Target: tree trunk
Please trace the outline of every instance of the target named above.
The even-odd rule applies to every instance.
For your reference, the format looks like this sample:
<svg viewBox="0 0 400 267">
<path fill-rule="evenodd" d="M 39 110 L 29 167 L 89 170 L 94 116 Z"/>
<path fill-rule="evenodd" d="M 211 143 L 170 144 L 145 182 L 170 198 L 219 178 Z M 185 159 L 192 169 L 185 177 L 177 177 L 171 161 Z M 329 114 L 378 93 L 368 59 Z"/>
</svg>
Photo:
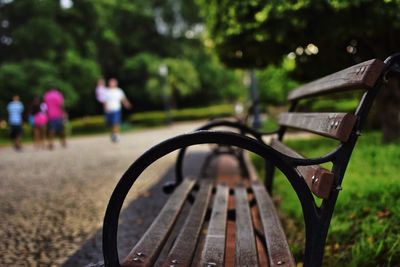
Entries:
<svg viewBox="0 0 400 267">
<path fill-rule="evenodd" d="M 391 77 L 387 82 L 381 89 L 378 95 L 377 100 L 377 109 L 382 129 L 383 135 L 383 142 L 386 143 L 400 142 L 400 77 Z"/>
<path fill-rule="evenodd" d="M 177 108 L 178 91 L 178 90 L 175 83 L 172 83 L 171 86 L 170 103 L 170 105 L 171 109 L 176 110 Z"/>
</svg>

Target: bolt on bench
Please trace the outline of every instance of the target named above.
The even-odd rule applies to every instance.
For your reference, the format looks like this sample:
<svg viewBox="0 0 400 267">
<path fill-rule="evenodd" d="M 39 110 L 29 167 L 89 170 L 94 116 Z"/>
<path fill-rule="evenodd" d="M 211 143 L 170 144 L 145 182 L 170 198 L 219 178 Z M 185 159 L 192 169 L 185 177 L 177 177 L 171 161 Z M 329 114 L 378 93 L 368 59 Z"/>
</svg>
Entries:
<svg viewBox="0 0 400 267">
<path fill-rule="evenodd" d="M 103 253 L 105 266 L 211 266 L 296 266 L 271 197 L 274 169 L 278 168 L 286 177 L 296 193 L 302 208 L 305 226 L 304 266 L 321 266 L 322 262 L 325 242 L 335 205 L 348 162 L 375 97 L 380 89 L 391 76 L 400 74 L 400 54 L 395 54 L 383 62 L 376 59 L 367 61 L 314 81 L 292 91 L 289 96 L 290 107 L 289 112 L 280 114 L 278 120 L 280 127 L 276 132 L 270 133 L 259 132 L 239 122 L 224 120 L 211 122 L 194 132 L 178 136 L 165 141 L 151 148 L 132 164 L 119 181 L 111 197 L 105 215 L 103 229 Z M 176 163 L 176 180 L 166 185 L 164 191 L 171 194 L 163 209 L 121 264 L 118 258 L 117 241 L 118 219 L 123 202 L 128 192 L 142 172 L 151 164 L 167 154 L 180 149 Z M 311 113 L 296 112 L 299 102 L 313 97 L 352 90 L 364 90 L 363 95 L 355 113 Z M 292 128 L 313 133 L 337 140 L 338 144 L 334 150 L 317 158 L 305 158 L 282 142 L 288 128 Z M 204 162 L 203 172 L 194 178 L 184 178 L 182 169 L 186 148 L 197 144 L 215 144 L 219 145 Z M 263 184 L 259 179 L 244 149 L 265 158 L 266 177 Z M 221 126 L 236 129 L 240 133 L 209 130 Z M 184 205 L 191 207 L 185 218 L 180 218 Z M 271 143 L 267 145 L 262 138 L 267 135 L 273 136 Z M 333 169 L 329 170 L 319 165 L 328 162 L 332 163 Z M 315 201 L 313 195 L 322 199 L 322 204 L 318 206 Z M 177 220 L 182 220 L 184 225 L 178 225 Z"/>
</svg>

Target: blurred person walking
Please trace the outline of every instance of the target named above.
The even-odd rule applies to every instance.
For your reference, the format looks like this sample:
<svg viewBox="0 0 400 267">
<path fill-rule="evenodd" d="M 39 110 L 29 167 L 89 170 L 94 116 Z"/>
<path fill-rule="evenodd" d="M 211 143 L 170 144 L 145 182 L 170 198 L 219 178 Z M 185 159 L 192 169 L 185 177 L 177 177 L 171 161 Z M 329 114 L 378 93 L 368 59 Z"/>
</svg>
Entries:
<svg viewBox="0 0 400 267">
<path fill-rule="evenodd" d="M 49 149 L 53 149 L 54 145 L 53 144 L 55 136 L 57 135 L 60 137 L 61 145 L 66 148 L 66 140 L 65 133 L 64 120 L 66 115 L 63 108 L 64 104 L 64 98 L 61 92 L 54 88 L 46 92 L 44 96 L 44 101 L 47 106 L 48 127 L 49 135 Z"/>
<path fill-rule="evenodd" d="M 106 121 L 107 125 L 111 128 L 111 142 L 118 142 L 120 138 L 121 111 L 121 102 L 125 108 L 130 109 L 132 106 L 122 89 L 118 87 L 118 82 L 115 78 L 111 78 L 108 83 L 108 87 L 105 94 L 104 105 L 106 116 Z"/>
<path fill-rule="evenodd" d="M 47 112 L 47 106 L 45 103 L 41 102 L 41 100 L 39 96 L 34 96 L 34 97 L 29 108 L 29 119 L 32 126 L 33 131 L 34 145 L 37 148 L 43 148 L 45 147 L 46 127 L 48 120 L 46 112 Z"/>
<path fill-rule="evenodd" d="M 24 106 L 23 105 L 20 101 L 20 97 L 18 95 L 14 95 L 11 102 L 7 105 L 7 109 L 9 116 L 9 122 L 11 129 L 10 136 L 13 142 L 13 143 L 15 150 L 20 151 L 22 148 L 21 142 L 21 138 L 23 133 L 22 122 L 23 124 L 22 114 L 24 110 Z"/>
</svg>

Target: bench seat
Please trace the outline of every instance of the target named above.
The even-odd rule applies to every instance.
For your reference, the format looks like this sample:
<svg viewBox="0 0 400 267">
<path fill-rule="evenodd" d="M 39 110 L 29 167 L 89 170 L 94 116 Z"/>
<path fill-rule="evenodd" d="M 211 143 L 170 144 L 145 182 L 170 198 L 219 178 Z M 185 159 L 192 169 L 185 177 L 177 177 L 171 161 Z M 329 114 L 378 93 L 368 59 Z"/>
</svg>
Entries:
<svg viewBox="0 0 400 267">
<path fill-rule="evenodd" d="M 255 172 L 250 172 L 252 177 L 240 177 L 239 167 L 236 173 L 232 173 L 232 165 L 235 158 L 225 155 L 217 158 L 218 164 L 216 164 L 217 172 L 216 177 L 195 179 L 186 179 L 176 188 L 155 220 L 122 263 L 121 266 L 220 266 L 295 266 L 285 235 L 273 203 L 263 184 L 254 179 Z M 180 215 L 184 217 L 183 225 L 178 223 Z M 189 206 L 188 212 L 183 212 L 185 204 Z M 173 240 L 172 246 L 168 239 Z"/>
</svg>

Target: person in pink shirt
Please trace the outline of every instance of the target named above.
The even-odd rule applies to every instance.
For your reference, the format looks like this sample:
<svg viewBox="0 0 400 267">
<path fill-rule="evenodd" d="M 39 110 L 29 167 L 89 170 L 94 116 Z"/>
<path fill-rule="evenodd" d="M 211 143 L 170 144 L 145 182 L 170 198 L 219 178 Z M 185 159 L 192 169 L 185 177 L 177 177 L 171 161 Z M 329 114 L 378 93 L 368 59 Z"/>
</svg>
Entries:
<svg viewBox="0 0 400 267">
<path fill-rule="evenodd" d="M 63 147 L 66 147 L 65 133 L 64 124 L 65 113 L 63 108 L 64 104 L 64 98 L 62 94 L 57 89 L 53 88 L 46 92 L 44 96 L 44 101 L 47 106 L 48 127 L 49 133 L 49 148 L 53 150 L 53 142 L 55 135 L 59 135 Z"/>
</svg>

